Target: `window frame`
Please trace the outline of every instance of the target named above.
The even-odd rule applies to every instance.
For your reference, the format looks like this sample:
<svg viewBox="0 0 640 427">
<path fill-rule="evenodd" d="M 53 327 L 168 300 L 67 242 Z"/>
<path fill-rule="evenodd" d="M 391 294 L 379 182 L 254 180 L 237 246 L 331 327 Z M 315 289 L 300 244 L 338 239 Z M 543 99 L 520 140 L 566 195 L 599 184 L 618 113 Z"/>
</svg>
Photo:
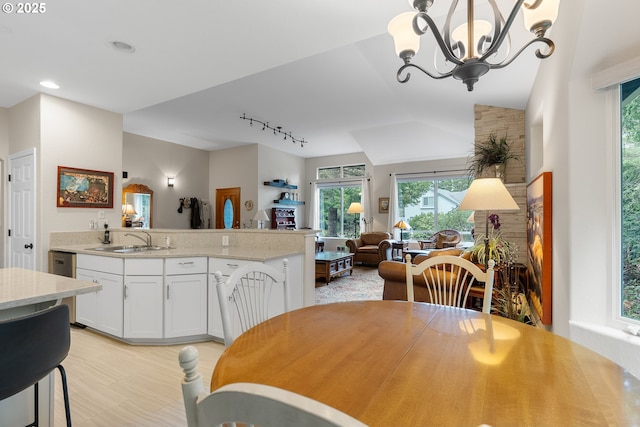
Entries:
<svg viewBox="0 0 640 427">
<path fill-rule="evenodd" d="M 366 168 L 366 164 L 362 163 L 349 164 L 330 166 L 325 166 L 316 168 L 316 177 L 317 195 L 316 206 L 319 222 L 318 226 L 321 234 L 327 233 L 327 229 L 322 228 L 323 223 L 321 209 L 322 209 L 321 198 L 321 193 L 323 189 L 341 189 L 341 202 L 343 214 L 348 208 L 344 202 L 344 188 L 358 188 L 360 194 L 362 191 L 362 180 L 367 178 Z M 319 178 L 321 169 L 340 169 L 340 177 L 324 178 Z M 345 219 L 344 214 L 341 217 L 340 229 L 337 236 L 322 236 L 329 238 L 350 238 L 345 227 Z M 362 167 L 363 175 L 354 177 L 352 176 L 344 177 L 344 168 L 354 168 L 356 167 Z M 364 231 L 361 226 L 359 230 L 361 234 Z"/>
<path fill-rule="evenodd" d="M 439 212 L 438 195 L 439 187 L 438 182 L 441 181 L 462 179 L 468 179 L 470 184 L 471 180 L 468 175 L 461 173 L 448 173 L 444 174 L 417 174 L 413 176 L 401 177 L 397 177 L 397 194 L 400 195 L 400 185 L 403 183 L 421 181 L 430 181 L 432 185 L 430 190 L 432 194 L 430 197 L 432 198 L 433 202 L 432 206 L 426 206 L 422 203 L 424 198 L 422 196 L 418 205 L 418 209 L 428 209 L 429 211 L 434 213 L 434 233 L 443 229 L 440 225 L 438 219 Z M 396 211 L 400 213 L 400 197 L 398 197 Z M 463 241 L 466 237 L 466 230 L 460 230 L 463 235 Z M 410 220 L 405 217 L 401 217 L 408 221 Z M 420 231 L 430 231 L 428 230 L 417 230 Z M 468 231 L 471 237 L 471 230 Z M 416 240 L 413 236 L 411 239 Z M 470 229 L 474 229 L 472 225 Z M 414 233 L 412 229 L 410 233 Z"/>
<path fill-rule="evenodd" d="M 622 212 L 622 105 L 621 87 L 625 82 L 640 79 L 640 75 L 633 78 L 620 82 L 612 87 L 607 94 L 607 105 L 612 113 L 609 132 L 611 140 L 608 145 L 611 149 L 610 157 L 614 192 L 614 199 L 612 217 L 612 252 L 611 257 L 612 261 L 611 282 L 612 288 L 608 293 L 610 300 L 608 317 L 612 326 L 619 328 L 627 328 L 632 325 L 636 327 L 640 326 L 640 320 L 623 316 L 622 312 L 623 296 L 622 290 L 624 284 L 623 279 Z"/>
</svg>

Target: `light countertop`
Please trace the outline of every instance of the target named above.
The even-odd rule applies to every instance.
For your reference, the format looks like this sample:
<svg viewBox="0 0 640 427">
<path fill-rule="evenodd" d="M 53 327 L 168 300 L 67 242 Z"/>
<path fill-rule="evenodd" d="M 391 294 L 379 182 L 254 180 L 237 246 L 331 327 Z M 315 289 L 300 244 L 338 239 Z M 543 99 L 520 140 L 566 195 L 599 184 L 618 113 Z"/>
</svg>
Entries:
<svg viewBox="0 0 640 427">
<path fill-rule="evenodd" d="M 92 255 L 122 258 L 163 258 L 186 257 L 195 257 L 200 256 L 233 259 L 239 259 L 262 262 L 278 258 L 295 255 L 302 254 L 304 252 L 288 249 L 262 248 L 261 247 L 243 248 L 236 247 L 194 248 L 174 248 L 128 253 L 118 253 L 103 251 L 91 250 L 91 248 L 100 247 L 100 244 L 83 244 L 81 245 L 74 245 L 52 246 L 50 250 Z"/>
<path fill-rule="evenodd" d="M 0 269 L 0 310 L 48 302 L 85 293 L 94 292 L 101 289 L 102 285 L 95 283 L 47 273 L 17 268 Z"/>
</svg>

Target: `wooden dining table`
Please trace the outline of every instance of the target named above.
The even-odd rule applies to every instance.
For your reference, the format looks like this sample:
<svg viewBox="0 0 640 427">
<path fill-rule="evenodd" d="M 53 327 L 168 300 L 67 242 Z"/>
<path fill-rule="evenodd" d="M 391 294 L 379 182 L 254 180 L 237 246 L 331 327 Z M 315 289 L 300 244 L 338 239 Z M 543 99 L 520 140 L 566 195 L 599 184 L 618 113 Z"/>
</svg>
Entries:
<svg viewBox="0 0 640 427">
<path fill-rule="evenodd" d="M 372 426 L 528 426 L 630 426 L 640 424 L 640 381 L 615 363 L 584 347 L 550 332 L 507 319 L 470 310 L 399 301 L 360 301 L 311 306 L 286 313 L 262 323 L 239 336 L 220 358 L 213 373 L 211 390 L 233 382 L 261 383 L 286 389 L 328 404 Z"/>
</svg>

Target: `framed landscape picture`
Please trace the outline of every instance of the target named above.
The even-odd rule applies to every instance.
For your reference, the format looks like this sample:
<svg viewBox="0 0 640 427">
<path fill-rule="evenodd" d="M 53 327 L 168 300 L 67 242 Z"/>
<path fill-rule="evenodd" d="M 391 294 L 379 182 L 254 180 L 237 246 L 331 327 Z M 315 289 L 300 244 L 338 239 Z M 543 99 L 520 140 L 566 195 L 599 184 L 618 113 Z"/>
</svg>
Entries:
<svg viewBox="0 0 640 427">
<path fill-rule="evenodd" d="M 527 186 L 527 252 L 529 283 L 529 297 L 543 324 L 551 324 L 552 272 L 552 172 L 543 172 Z"/>
<path fill-rule="evenodd" d="M 383 197 L 385 198 L 379 198 L 379 213 L 388 213 L 389 211 L 389 198 L 387 197 Z"/>
<path fill-rule="evenodd" d="M 58 166 L 57 193 L 57 207 L 103 208 L 113 208 L 113 193 L 114 173 L 99 171 Z"/>
</svg>

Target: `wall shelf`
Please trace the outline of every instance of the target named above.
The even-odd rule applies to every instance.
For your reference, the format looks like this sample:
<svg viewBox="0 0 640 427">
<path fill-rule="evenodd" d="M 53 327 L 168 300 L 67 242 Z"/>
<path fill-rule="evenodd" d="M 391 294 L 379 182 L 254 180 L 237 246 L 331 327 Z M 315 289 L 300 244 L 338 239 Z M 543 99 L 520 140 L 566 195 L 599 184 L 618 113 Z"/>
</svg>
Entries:
<svg viewBox="0 0 640 427">
<path fill-rule="evenodd" d="M 278 204 L 293 205 L 303 205 L 306 203 L 303 201 L 298 201 L 283 199 L 277 199 L 279 200 L 274 200 L 274 203 Z"/>
<path fill-rule="evenodd" d="M 272 181 L 263 182 L 265 186 L 269 186 L 281 188 L 292 189 L 298 189 L 297 185 L 289 184 L 285 183 L 285 181 L 281 180 L 274 180 Z"/>
</svg>

